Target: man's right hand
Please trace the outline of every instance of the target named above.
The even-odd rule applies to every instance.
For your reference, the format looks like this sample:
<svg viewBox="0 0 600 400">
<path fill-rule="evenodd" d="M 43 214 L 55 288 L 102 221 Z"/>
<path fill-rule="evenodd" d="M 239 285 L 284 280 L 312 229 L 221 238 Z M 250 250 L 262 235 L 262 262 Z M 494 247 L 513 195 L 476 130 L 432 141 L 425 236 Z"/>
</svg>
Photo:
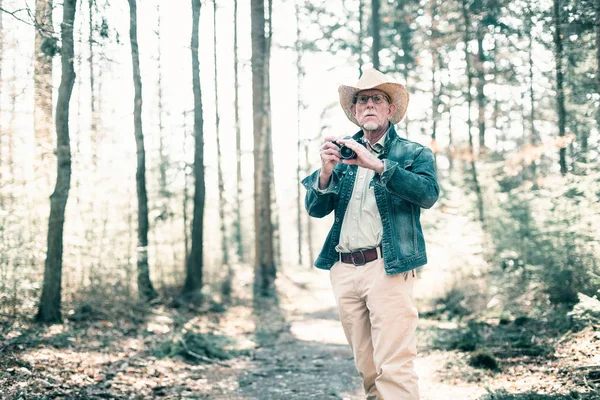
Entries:
<svg viewBox="0 0 600 400">
<path fill-rule="evenodd" d="M 329 136 L 324 139 L 324 142 L 320 150 L 320 156 L 322 165 L 319 177 L 319 188 L 323 189 L 327 188 L 333 169 L 336 164 L 340 162 L 340 157 L 339 148 L 335 143 L 331 143 L 338 138 L 331 136 Z"/>
</svg>

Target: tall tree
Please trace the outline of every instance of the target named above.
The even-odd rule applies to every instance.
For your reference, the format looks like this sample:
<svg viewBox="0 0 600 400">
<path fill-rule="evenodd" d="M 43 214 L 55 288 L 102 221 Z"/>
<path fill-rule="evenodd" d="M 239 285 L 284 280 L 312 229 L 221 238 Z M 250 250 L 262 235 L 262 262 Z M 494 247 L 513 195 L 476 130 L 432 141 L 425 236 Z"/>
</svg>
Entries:
<svg viewBox="0 0 600 400">
<path fill-rule="evenodd" d="M 4 12 L 0 11 L 0 182 L 3 182 L 3 178 L 2 174 L 4 161 L 3 156 L 2 150 L 3 146 L 2 141 L 3 136 L 2 115 L 2 90 L 3 88 L 2 73 L 4 43 L 3 18 L 3 13 Z M 3 207 L 4 203 L 4 199 L 2 194 L 0 191 L 0 207 Z M 0 0 L 0 10 L 2 10 L 2 0 Z M 2 189 L 0 186 L 0 190 Z"/>
<path fill-rule="evenodd" d="M 148 210 L 148 201 L 147 197 L 144 138 L 142 126 L 142 84 L 140 71 L 139 50 L 137 38 L 137 0 L 128 0 L 130 9 L 130 28 L 129 32 L 130 36 L 133 78 L 135 92 L 134 95 L 134 128 L 136 147 L 137 162 L 136 177 L 136 185 L 138 201 L 138 233 L 137 262 L 138 276 L 137 280 L 139 297 L 144 300 L 154 299 L 157 295 L 150 278 L 148 259 L 148 233 L 149 229 Z"/>
<path fill-rule="evenodd" d="M 596 72 L 595 76 L 596 78 L 596 91 L 599 96 L 600 94 L 600 0 L 595 0 L 595 37 L 596 59 Z M 596 120 L 597 130 L 600 131 L 600 105 L 596 111 Z"/>
<path fill-rule="evenodd" d="M 47 254 L 45 263 L 43 287 L 36 319 L 41 322 L 50 323 L 59 322 L 61 318 L 61 294 L 62 272 L 63 235 L 66 205 L 70 186 L 71 172 L 71 157 L 69 133 L 69 104 L 75 80 L 74 64 L 74 50 L 73 31 L 76 7 L 76 0 L 63 0 L 63 20 L 61 26 L 62 47 L 61 52 L 61 65 L 62 71 L 57 102 L 56 115 L 57 149 L 57 176 L 55 188 L 52 194 L 47 236 Z"/>
<path fill-rule="evenodd" d="M 391 39 L 391 45 L 394 46 L 394 61 L 395 67 L 399 69 L 403 77 L 405 85 L 411 85 L 411 73 L 414 73 L 416 67 L 413 41 L 414 29 L 411 23 L 415 18 L 415 10 L 410 1 L 398 1 L 394 12 L 393 25 L 392 31 L 394 35 L 399 35 L 400 39 L 399 46 L 396 44 L 397 40 Z M 404 126 L 406 138 L 409 136 L 410 128 L 410 119 L 408 115 L 401 121 Z"/>
<path fill-rule="evenodd" d="M 199 59 L 198 55 L 199 47 L 199 24 L 201 4 L 201 0 L 192 0 L 192 17 L 191 50 L 194 108 L 194 136 L 195 144 L 194 167 L 194 202 L 192 229 L 192 242 L 190 254 L 187 260 L 186 269 L 186 278 L 184 286 L 184 295 L 198 297 L 203 283 L 203 227 L 205 196 L 205 185 L 203 153 L 204 149 L 202 102 L 201 95 Z"/>
<path fill-rule="evenodd" d="M 303 108 L 301 92 L 303 72 L 302 65 L 302 48 L 300 22 L 300 7 L 297 3 L 295 6 L 296 28 L 296 40 L 295 44 L 296 56 L 297 88 L 297 164 L 296 169 L 297 191 L 296 202 L 297 212 L 298 264 L 302 266 L 303 262 L 302 251 L 303 247 L 302 243 L 303 239 L 302 218 L 303 214 L 302 197 L 301 170 L 302 172 L 301 161 L 301 149 L 302 145 L 301 122 L 301 115 Z"/>
<path fill-rule="evenodd" d="M 233 46 L 234 56 L 234 113 L 236 137 L 236 164 L 237 168 L 236 181 L 236 206 L 235 240 L 237 247 L 237 253 L 239 261 L 243 262 L 245 260 L 244 249 L 242 234 L 242 220 L 241 216 L 242 202 L 242 165 L 241 160 L 242 156 L 241 141 L 241 134 L 239 114 L 239 84 L 238 67 L 239 63 L 238 46 L 238 32 L 237 11 L 238 1 L 234 0 L 234 42 Z"/>
<path fill-rule="evenodd" d="M 471 55 L 469 51 L 469 44 L 471 40 L 470 26 L 471 24 L 469 5 L 469 0 L 461 0 L 462 6 L 462 13 L 464 24 L 464 35 L 465 51 L 464 49 L 466 63 L 467 87 L 466 91 L 467 103 L 467 124 L 469 143 L 469 156 L 471 167 L 471 174 L 473 187 L 477 198 L 477 206 L 479 213 L 479 219 L 483 224 L 484 220 L 484 212 L 483 201 L 478 176 L 476 164 L 476 157 L 472 132 L 472 119 L 471 112 L 472 100 L 473 74 L 471 64 Z"/>
<path fill-rule="evenodd" d="M 362 76 L 363 62 L 363 56 L 362 52 L 363 48 L 364 22 L 364 7 L 363 0 L 358 0 L 358 7 L 359 15 L 358 13 L 359 25 L 357 41 L 357 50 L 359 66 L 359 77 Z"/>
<path fill-rule="evenodd" d="M 220 130 L 219 100 L 218 91 L 218 80 L 217 45 L 217 4 L 216 0 L 213 0 L 213 37 L 214 61 L 215 113 L 216 142 L 217 146 L 217 161 L 218 183 L 219 212 L 221 239 L 222 265 L 229 265 L 229 259 L 228 255 L 229 251 L 228 240 L 225 219 L 225 211 L 224 184 L 222 162 Z"/>
<path fill-rule="evenodd" d="M 554 33 L 553 37 L 554 45 L 554 51 L 556 70 L 556 101 L 558 120 L 559 137 L 565 137 L 566 115 L 564 89 L 563 56 L 563 48 L 561 26 L 561 7 L 560 0 L 553 0 L 553 15 Z M 565 175 L 567 173 L 566 156 L 566 148 L 564 144 L 562 144 L 559 153 L 559 162 L 561 174 Z"/>
<path fill-rule="evenodd" d="M 52 113 L 53 109 L 52 98 L 53 87 L 52 82 L 52 58 L 58 50 L 54 34 L 52 14 L 53 4 L 52 0 L 36 0 L 35 20 L 34 67 L 34 128 L 36 140 L 36 150 L 38 159 L 36 163 L 36 172 L 43 172 L 48 169 L 54 143 L 52 135 Z M 50 176 L 45 174 L 49 185 Z"/>
<path fill-rule="evenodd" d="M 372 30 L 372 56 L 373 68 L 380 69 L 379 53 L 381 49 L 380 17 L 379 15 L 380 9 L 380 0 L 372 0 L 371 28 Z"/>
<path fill-rule="evenodd" d="M 276 276 L 276 266 L 281 264 L 281 248 L 280 223 L 275 186 L 274 159 L 272 148 L 271 104 L 270 89 L 270 60 L 273 28 L 272 19 L 272 0 L 267 0 L 267 18 L 265 22 L 265 28 L 266 50 L 264 70 L 265 76 L 264 83 L 265 81 L 264 91 L 267 140 L 268 149 L 265 153 L 269 155 L 270 181 L 271 209 L 271 220 L 273 243 L 273 256 L 274 262 L 273 267 L 269 272 L 273 281 Z"/>
<path fill-rule="evenodd" d="M 478 114 L 479 144 L 479 151 L 481 152 L 485 151 L 486 147 L 485 135 L 486 131 L 486 122 L 485 111 L 486 103 L 485 88 L 486 84 L 485 79 L 485 59 L 483 43 L 485 39 L 486 27 L 484 26 L 484 22 L 480 22 L 477 26 L 476 37 L 477 40 L 478 54 L 476 65 L 477 73 L 477 92 Z"/>
<path fill-rule="evenodd" d="M 163 117 L 164 111 L 162 76 L 162 50 L 160 33 L 161 35 L 161 19 L 160 4 L 157 4 L 157 24 L 156 28 L 157 44 L 157 90 L 158 110 L 159 146 L 159 185 L 161 196 L 168 196 L 167 181 L 167 173 L 168 159 L 165 148 L 164 127 Z"/>
<path fill-rule="evenodd" d="M 92 163 L 95 168 L 97 165 L 97 160 L 98 156 L 97 152 L 98 142 L 98 123 L 99 115 L 97 107 L 97 99 L 95 79 L 94 43 L 94 12 L 95 0 L 88 0 L 88 9 L 89 15 L 88 19 L 89 25 L 89 36 L 88 40 L 89 52 L 89 59 L 88 59 L 90 79 L 90 96 L 91 118 L 91 122 L 90 129 L 92 145 Z"/>
<path fill-rule="evenodd" d="M 431 31 L 430 40 L 432 60 L 432 76 L 431 80 L 432 108 L 432 128 L 431 135 L 432 145 L 434 149 L 434 161 L 437 168 L 437 139 L 437 128 L 440 117 L 439 109 L 441 102 L 440 100 L 442 92 L 442 82 L 439 78 L 439 74 L 441 73 L 441 61 L 439 37 L 438 22 L 438 0 L 432 0 L 430 8 L 431 24 Z"/>
<path fill-rule="evenodd" d="M 253 100 L 254 159 L 255 219 L 255 291 L 260 294 L 267 295 L 271 292 L 275 276 L 275 269 L 271 205 L 272 201 L 271 188 L 271 150 L 269 134 L 270 126 L 268 107 L 270 94 L 265 90 L 268 84 L 268 57 L 267 38 L 265 34 L 265 9 L 264 0 L 251 0 L 252 74 Z"/>
</svg>

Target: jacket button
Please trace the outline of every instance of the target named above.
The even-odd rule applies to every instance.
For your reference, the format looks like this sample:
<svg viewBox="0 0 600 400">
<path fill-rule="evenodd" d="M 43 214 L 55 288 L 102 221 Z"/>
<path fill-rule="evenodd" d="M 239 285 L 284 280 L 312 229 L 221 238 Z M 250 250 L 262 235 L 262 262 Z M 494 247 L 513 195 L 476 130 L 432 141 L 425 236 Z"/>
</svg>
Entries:
<svg viewBox="0 0 600 400">
<path fill-rule="evenodd" d="M 353 172 L 351 171 L 350 170 L 349 175 L 353 175 Z"/>
<path fill-rule="evenodd" d="M 336 218 L 335 221 L 338 222 L 339 222 L 339 218 Z"/>
</svg>

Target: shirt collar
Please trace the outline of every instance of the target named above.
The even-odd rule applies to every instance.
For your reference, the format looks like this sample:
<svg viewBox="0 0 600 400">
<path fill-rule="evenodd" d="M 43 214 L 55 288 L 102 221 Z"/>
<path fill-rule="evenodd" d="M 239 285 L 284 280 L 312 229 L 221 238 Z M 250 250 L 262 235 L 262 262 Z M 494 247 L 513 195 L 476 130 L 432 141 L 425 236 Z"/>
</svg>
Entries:
<svg viewBox="0 0 600 400">
<path fill-rule="evenodd" d="M 392 124 L 391 124 L 386 132 L 377 142 L 372 144 L 371 147 L 372 151 L 377 154 L 381 154 L 384 149 L 384 147 L 385 141 L 389 133 L 392 126 Z"/>
</svg>

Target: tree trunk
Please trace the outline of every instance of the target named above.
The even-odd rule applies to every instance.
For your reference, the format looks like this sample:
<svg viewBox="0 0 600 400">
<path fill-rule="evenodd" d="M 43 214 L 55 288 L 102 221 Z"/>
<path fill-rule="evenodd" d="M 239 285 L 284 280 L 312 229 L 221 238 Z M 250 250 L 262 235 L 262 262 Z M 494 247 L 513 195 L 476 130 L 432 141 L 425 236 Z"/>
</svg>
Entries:
<svg viewBox="0 0 600 400">
<path fill-rule="evenodd" d="M 57 142 L 57 176 L 55 189 L 51 197 L 51 205 L 47 237 L 47 255 L 45 263 L 43 288 L 38 311 L 36 318 L 40 322 L 53 323 L 61 321 L 61 295 L 62 273 L 63 233 L 66 207 L 70 185 L 71 169 L 71 157 L 69 135 L 69 103 L 75 79 L 75 75 L 73 62 L 74 56 L 73 30 L 76 5 L 76 0 L 65 0 L 63 4 L 63 20 L 61 26 L 62 47 L 61 54 L 61 61 L 62 73 L 57 102 L 56 122 Z"/>
<path fill-rule="evenodd" d="M 442 82 L 436 79 L 436 69 L 438 74 L 441 73 L 441 57 L 439 53 L 438 30 L 436 17 L 438 10 L 437 0 L 433 0 L 430 12 L 432 24 L 431 27 L 431 39 L 432 71 L 432 77 L 431 81 L 432 89 L 432 130 L 431 134 L 432 146 L 434 150 L 434 163 L 437 170 L 437 125 L 440 118 L 439 108 Z"/>
<path fill-rule="evenodd" d="M 529 86 L 529 96 L 530 110 L 528 118 L 529 120 L 529 129 L 530 133 L 529 142 L 532 146 L 537 146 L 541 142 L 535 127 L 535 102 L 534 81 L 533 64 L 534 66 L 533 57 L 533 32 L 532 34 L 533 22 L 532 20 L 533 14 L 530 1 L 527 5 L 528 9 L 527 10 L 526 33 L 528 40 L 528 52 Z M 531 178 L 535 186 L 537 171 L 536 165 L 538 161 L 534 159 L 528 168 Z"/>
<path fill-rule="evenodd" d="M 193 20 L 191 38 L 194 109 L 194 137 L 195 141 L 194 172 L 194 206 L 192 226 L 192 242 L 190 255 L 187 261 L 184 294 L 195 299 L 200 299 L 200 292 L 203 282 L 203 223 L 205 199 L 205 185 L 203 153 L 204 149 L 202 103 L 201 94 L 199 60 L 198 54 L 199 46 L 199 24 L 201 0 L 192 0 L 192 13 Z"/>
<path fill-rule="evenodd" d="M 89 47 L 89 63 L 90 85 L 91 122 L 90 131 L 91 135 L 92 157 L 92 163 L 95 170 L 97 166 L 98 152 L 98 115 L 96 93 L 95 76 L 94 49 L 93 45 L 94 41 L 93 34 L 94 29 L 93 22 L 93 7 L 96 0 L 88 0 L 89 12 L 89 37 L 88 41 Z"/>
<path fill-rule="evenodd" d="M 448 113 L 448 173 L 450 177 L 454 168 L 454 153 L 455 151 L 454 146 L 454 142 L 452 124 L 452 108 L 453 107 L 449 106 Z"/>
<path fill-rule="evenodd" d="M 301 171 L 302 173 L 301 162 L 302 134 L 301 127 L 301 114 L 303 110 L 302 98 L 301 94 L 303 73 L 302 66 L 302 47 L 300 31 L 300 7 L 297 3 L 295 6 L 296 26 L 296 40 L 295 44 L 296 52 L 297 86 L 297 132 L 298 136 L 297 141 L 297 165 L 296 169 L 297 189 L 296 203 L 297 209 L 297 228 L 298 264 L 303 265 L 303 228 L 302 219 L 303 213 L 302 197 Z M 360 60 L 360 52 L 359 57 Z"/>
<path fill-rule="evenodd" d="M 372 52 L 373 66 L 376 70 L 380 68 L 379 56 L 379 52 L 381 47 L 380 28 L 380 19 L 379 15 L 380 5 L 380 0 L 372 0 Z"/>
<path fill-rule="evenodd" d="M 307 238 L 308 250 L 309 264 L 312 268 L 315 259 L 314 255 L 313 240 L 312 219 L 306 213 L 307 217 Z M 310 141 L 305 139 L 304 151 L 305 157 L 305 174 L 307 175 L 311 173 L 311 169 L 309 157 L 309 149 Z"/>
<path fill-rule="evenodd" d="M 189 193 L 188 186 L 188 165 L 186 161 L 183 170 L 184 174 L 183 197 L 183 202 L 182 213 L 183 223 L 184 245 L 184 259 L 186 263 L 190 254 L 189 243 L 189 231 L 188 226 L 189 222 L 188 213 Z M 184 135 L 184 139 L 182 145 L 182 154 L 186 155 L 187 145 L 187 127 L 186 120 L 187 114 L 184 110 L 183 115 L 183 124 L 182 128 Z"/>
<path fill-rule="evenodd" d="M 474 144 L 472 132 L 472 119 L 471 114 L 472 96 L 471 91 L 472 87 L 473 75 L 471 65 L 471 55 L 468 50 L 468 46 L 470 41 L 470 25 L 471 23 L 468 8 L 466 4 L 468 0 L 462 0 L 462 10 L 465 26 L 464 36 L 465 46 L 466 72 L 468 82 L 466 95 L 467 99 L 468 114 L 467 118 L 469 145 L 470 158 L 472 181 L 473 179 L 473 187 L 476 194 L 480 222 L 484 223 L 484 211 L 480 185 L 479 186 L 476 164 L 476 158 L 474 148 Z"/>
<path fill-rule="evenodd" d="M 162 196 L 168 197 L 167 179 L 168 159 L 165 148 L 164 128 L 163 115 L 164 111 L 162 77 L 162 49 L 160 36 L 161 20 L 160 5 L 157 5 L 157 15 L 158 17 L 156 29 L 157 41 L 157 70 L 158 75 L 157 82 L 158 109 L 157 111 L 158 115 L 159 141 L 159 189 Z"/>
<path fill-rule="evenodd" d="M 128 0 L 130 8 L 130 37 L 133 73 L 133 79 L 135 91 L 134 98 L 134 126 L 137 160 L 136 183 L 138 202 L 138 238 L 137 259 L 138 277 L 137 281 L 138 285 L 138 294 L 141 300 L 149 300 L 155 298 L 157 294 L 153 287 L 150 277 L 148 262 L 148 232 L 149 228 L 148 213 L 148 204 L 146 187 L 145 168 L 145 158 L 144 139 L 142 127 L 142 84 L 140 72 L 139 54 L 137 38 L 137 0 Z"/>
<path fill-rule="evenodd" d="M 50 165 L 54 144 L 52 133 L 53 89 L 52 76 L 53 72 L 52 63 L 52 56 L 56 49 L 56 41 L 54 37 L 52 14 L 53 4 L 52 0 L 36 0 L 35 18 L 36 22 L 34 57 L 34 127 L 36 142 L 37 161 L 34 165 L 37 174 L 43 174 L 48 185 L 50 185 L 50 176 L 46 171 L 50 171 Z"/>
<path fill-rule="evenodd" d="M 271 293 L 274 279 L 271 272 L 275 270 L 274 257 L 271 206 L 271 176 L 269 135 L 267 103 L 266 78 L 268 74 L 266 70 L 268 63 L 267 41 L 265 35 L 265 29 L 264 0 L 251 0 L 252 73 L 253 97 L 254 162 L 255 192 L 255 277 L 254 286 L 256 294 L 267 295 Z"/>
<path fill-rule="evenodd" d="M 237 254 L 240 262 L 244 262 L 245 260 L 242 232 L 242 220 L 241 216 L 242 204 L 242 169 L 241 160 L 242 156 L 241 141 L 241 134 L 239 114 L 239 87 L 238 66 L 239 62 L 238 55 L 238 50 L 237 9 L 238 1 L 234 0 L 234 91 L 234 111 L 236 138 L 236 161 L 237 167 L 236 190 L 236 206 L 235 241 L 237 245 Z"/>
<path fill-rule="evenodd" d="M 265 84 L 264 92 L 266 122 L 265 122 L 267 134 L 267 148 L 266 153 L 269 157 L 268 166 L 270 185 L 269 191 L 271 200 L 271 215 L 273 251 L 273 264 L 268 273 L 269 273 L 272 283 L 275 279 L 277 266 L 281 264 L 281 244 L 279 210 L 277 206 L 277 198 L 275 188 L 274 159 L 272 148 L 271 104 L 270 91 L 270 60 L 273 28 L 272 21 L 272 0 L 267 0 L 267 14 L 265 34 L 266 42 L 266 51 L 264 71 L 265 76 L 264 80 Z"/>
<path fill-rule="evenodd" d="M 364 28 L 363 24 L 364 18 L 364 7 L 363 0 L 359 0 L 358 6 L 359 16 L 358 44 L 358 51 L 359 75 L 359 79 L 362 75 L 363 63 L 363 38 Z"/>
<path fill-rule="evenodd" d="M 564 92 L 564 79 L 562 63 L 563 53 L 561 26 L 560 0 L 554 0 L 553 4 L 554 34 L 555 57 L 556 69 L 556 93 L 558 121 L 559 137 L 564 137 L 566 128 L 566 116 Z M 566 146 L 562 143 L 559 152 L 559 162 L 561 174 L 564 175 L 567 173 L 566 157 Z"/>
<path fill-rule="evenodd" d="M 4 43 L 3 20 L 3 13 L 4 12 L 0 11 L 0 182 L 5 182 L 4 181 L 2 172 L 4 162 L 2 148 L 3 150 L 3 146 L 2 139 L 4 135 L 4 129 L 2 125 L 2 94 L 3 90 L 2 72 Z M 0 208 L 4 208 L 4 200 L 2 184 L 0 183 Z M 2 9 L 2 0 L 0 0 L 0 9 Z"/>
<path fill-rule="evenodd" d="M 479 153 L 485 152 L 486 148 L 485 134 L 486 130 L 485 120 L 485 107 L 486 103 L 485 90 L 485 76 L 484 63 L 485 59 L 484 54 L 483 43 L 485 36 L 484 27 L 479 24 L 477 31 L 478 54 L 477 71 L 478 78 L 477 83 L 478 118 L 479 136 Z"/>
<path fill-rule="evenodd" d="M 218 85 L 217 47 L 217 27 L 216 23 L 217 7 L 216 0 L 213 0 L 213 37 L 214 59 L 215 113 L 215 118 L 217 153 L 218 190 L 219 197 L 219 211 L 221 240 L 222 262 L 223 265 L 229 265 L 228 248 L 228 240 L 225 221 L 225 214 L 224 183 L 222 165 L 222 160 L 220 136 L 220 121 L 219 108 Z"/>
<path fill-rule="evenodd" d="M 595 0 L 595 30 L 596 36 L 595 40 L 596 56 L 596 62 L 597 64 L 596 77 L 597 92 L 600 96 L 600 0 Z M 596 111 L 596 120 L 597 130 L 600 131 L 600 107 L 598 107 Z M 590 158 L 588 157 L 588 143 L 585 143 L 585 147 L 586 157 Z"/>
</svg>

